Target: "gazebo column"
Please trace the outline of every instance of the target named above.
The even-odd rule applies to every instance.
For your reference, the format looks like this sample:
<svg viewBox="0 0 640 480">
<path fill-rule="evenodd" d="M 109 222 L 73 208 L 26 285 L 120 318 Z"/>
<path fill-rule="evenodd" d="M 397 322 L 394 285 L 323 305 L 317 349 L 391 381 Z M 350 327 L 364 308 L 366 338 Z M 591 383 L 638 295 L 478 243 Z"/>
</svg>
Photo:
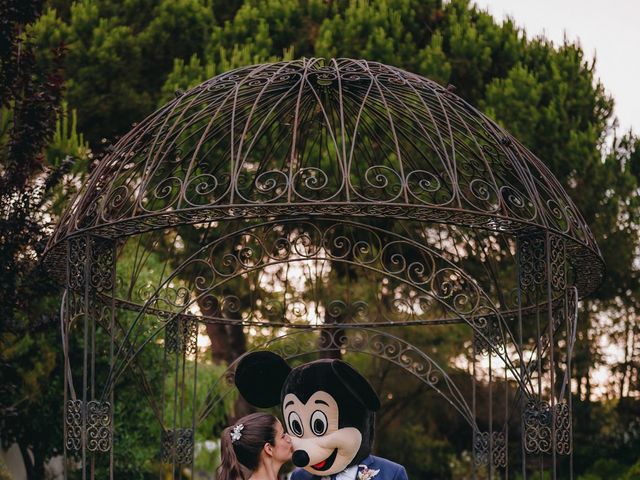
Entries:
<svg viewBox="0 0 640 480">
<path fill-rule="evenodd" d="M 105 392 L 100 390 L 101 385 L 97 381 L 106 382 L 98 374 L 96 363 L 96 352 L 100 349 L 96 344 L 96 329 L 101 328 L 109 333 L 109 367 L 113 366 L 114 346 L 115 308 L 113 304 L 115 284 L 115 241 L 83 234 L 68 240 L 66 298 L 63 338 L 65 349 L 65 415 L 64 424 L 65 446 L 65 468 L 68 453 L 80 457 L 82 462 L 82 479 L 94 478 L 96 469 L 96 453 L 109 454 L 109 470 L 112 479 L 113 451 L 112 447 L 113 431 L 113 391 Z M 82 359 L 82 376 L 79 390 L 76 390 L 69 360 L 69 341 L 76 322 L 82 331 L 83 342 Z"/>
<path fill-rule="evenodd" d="M 532 352 L 521 352 L 525 361 L 529 355 L 531 360 L 523 366 L 534 387 L 534 393 L 527 398 L 523 395 L 522 418 L 523 451 L 527 455 L 539 456 L 540 467 L 542 471 L 545 456 L 550 456 L 552 478 L 556 478 L 558 455 L 571 455 L 571 358 L 575 339 L 576 303 L 576 287 L 568 286 L 567 269 L 566 240 L 558 234 L 547 233 L 521 236 L 518 245 L 519 271 L 519 286 L 523 302 L 535 305 L 546 304 L 546 311 L 537 308 L 534 318 L 526 319 L 535 321 L 536 343 L 532 348 Z M 564 346 L 561 351 L 558 340 L 564 335 Z M 565 369 L 561 368 L 563 360 Z"/>
<path fill-rule="evenodd" d="M 193 471 L 195 431 L 196 421 L 195 404 L 197 384 L 197 344 L 198 322 L 193 318 L 178 314 L 167 321 L 164 331 L 163 394 L 160 459 L 162 464 L 171 468 L 173 476 L 181 466 L 190 466 Z M 185 406 L 185 396 L 190 386 L 186 385 L 186 376 L 187 356 L 193 356 L 194 377 L 193 382 L 193 394 L 194 404 L 191 418 L 184 418 L 183 413 Z M 173 369 L 173 383 L 168 386 L 172 394 L 170 400 L 165 402 L 166 392 L 166 372 Z"/>
</svg>

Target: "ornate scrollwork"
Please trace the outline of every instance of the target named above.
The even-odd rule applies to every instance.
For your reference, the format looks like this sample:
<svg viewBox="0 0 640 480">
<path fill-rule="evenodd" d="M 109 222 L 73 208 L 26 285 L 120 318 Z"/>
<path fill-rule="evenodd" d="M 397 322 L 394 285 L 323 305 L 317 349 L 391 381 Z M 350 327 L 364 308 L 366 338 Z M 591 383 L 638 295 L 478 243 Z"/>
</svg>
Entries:
<svg viewBox="0 0 640 480">
<path fill-rule="evenodd" d="M 197 347 L 197 335 L 198 325 L 196 320 L 192 318 L 177 317 L 168 322 L 165 328 L 165 346 L 167 353 L 172 354 L 178 353 L 192 355 L 196 353 Z"/>
<path fill-rule="evenodd" d="M 164 335 L 166 352 L 176 355 L 196 352 L 198 322 L 224 325 L 267 336 L 266 328 L 280 337 L 265 345 L 290 360 L 323 350 L 335 353 L 364 352 L 395 364 L 438 392 L 463 416 L 477 435 L 473 445 L 476 462 L 502 467 L 506 464 L 506 432 L 480 432 L 465 396 L 431 351 L 425 352 L 379 327 L 460 323 L 478 354 L 496 354 L 528 402 L 522 413 L 526 453 L 550 453 L 554 443 L 562 454 L 572 451 L 568 405 L 537 401 L 532 383 L 562 323 L 572 325 L 579 297 L 595 289 L 603 274 L 602 259 L 593 237 L 571 200 L 542 163 L 507 133 L 449 90 L 419 76 L 371 61 L 306 59 L 243 68 L 218 76 L 178 96 L 173 102 L 132 129 L 99 163 L 72 206 L 64 214 L 46 250 L 55 271 L 66 271 L 68 322 L 83 316 L 104 328 L 88 323 L 90 335 L 110 333 L 113 347 L 107 393 L 147 345 L 156 345 Z M 67 450 L 107 451 L 112 447 L 110 405 L 95 400 L 85 405 L 74 400 L 64 405 Z M 163 432 L 162 460 L 188 464 L 193 457 L 194 433 L 190 428 Z M 548 310 L 553 315 L 531 352 L 517 338 L 519 321 Z M 130 280 L 113 286 L 117 250 L 129 254 L 133 236 L 138 243 L 134 267 L 121 270 Z M 233 387 L 232 376 L 226 373 L 219 383 L 229 393 Z M 290 285 L 296 271 L 305 271 L 298 285 Z M 162 269 L 149 268 L 159 257 L 165 264 Z M 173 250 L 149 257 L 169 244 Z M 517 296 L 504 294 L 517 285 Z M 98 338 L 96 354 L 106 345 Z M 121 308 L 136 315 L 118 315 Z"/>
<path fill-rule="evenodd" d="M 474 332 L 474 346 L 477 353 L 483 355 L 487 355 L 491 352 L 495 352 L 502 351 L 504 347 L 503 339 L 498 320 L 495 318 L 488 318 L 480 329 L 480 332 Z"/>
<path fill-rule="evenodd" d="M 560 291 L 566 289 L 566 262 L 565 239 L 557 235 L 550 235 L 549 239 L 551 274 L 551 282 L 552 288 L 556 291 Z"/>
<path fill-rule="evenodd" d="M 90 451 L 107 452 L 110 450 L 112 441 L 111 434 L 111 406 L 109 402 L 91 401 L 87 405 L 87 449 Z"/>
<path fill-rule="evenodd" d="M 65 418 L 66 432 L 65 445 L 68 450 L 75 451 L 80 451 L 82 447 L 82 436 L 83 414 L 84 410 L 82 400 L 67 400 L 65 410 Z"/>
<path fill-rule="evenodd" d="M 112 240 L 88 236 L 81 236 L 69 239 L 68 274 L 68 286 L 73 290 L 79 291 L 85 287 L 86 275 L 88 275 L 90 287 L 98 293 L 113 289 L 113 274 L 115 266 L 115 257 L 114 244 Z"/>
<path fill-rule="evenodd" d="M 569 406 L 566 402 L 562 402 L 555 404 L 552 409 L 548 402 L 540 401 L 531 401 L 526 406 L 524 412 L 523 419 L 525 431 L 525 450 L 530 454 L 551 453 L 553 446 L 553 431 L 555 428 L 555 442 L 556 452 L 562 455 L 568 455 L 571 451 L 571 413 Z"/>
<path fill-rule="evenodd" d="M 69 287 L 73 290 L 78 290 L 84 287 L 85 281 L 85 273 L 87 257 L 87 244 L 85 236 L 80 236 L 69 239 L 68 264 L 68 281 Z"/>
<path fill-rule="evenodd" d="M 435 249 L 398 235 L 376 229 L 365 224 L 319 220 L 312 222 L 271 222 L 257 227 L 240 230 L 235 234 L 205 245 L 199 252 L 177 268 L 160 289 L 149 289 L 139 295 L 152 308 L 185 309 L 196 297 L 210 318 L 238 318 L 245 324 L 284 319 L 285 323 L 303 319 L 309 312 L 307 301 L 269 299 L 260 309 L 263 319 L 250 317 L 239 311 L 240 300 L 232 295 L 219 296 L 214 292 L 234 278 L 284 263 L 288 264 L 314 262 L 344 262 L 354 267 L 369 270 L 381 281 L 387 277 L 419 289 L 409 297 L 396 297 L 387 302 L 392 308 L 388 315 L 376 310 L 376 316 L 385 318 L 390 323 L 419 321 L 420 312 L 427 312 L 437 305 L 447 310 L 452 317 L 473 318 L 473 326 L 482 326 L 486 315 L 495 317 L 498 313 L 476 281 Z M 341 299 L 337 298 L 327 301 L 325 322 L 341 319 L 341 324 L 350 321 L 360 322 L 372 315 L 367 302 L 359 300 L 348 305 Z M 194 288 L 175 287 L 172 279 L 192 271 Z M 228 311 L 231 305 L 238 305 L 231 316 Z"/>
<path fill-rule="evenodd" d="M 569 455 L 572 450 L 571 417 L 571 411 L 568 404 L 565 401 L 554 405 L 555 415 L 556 452 L 562 455 Z"/>
<path fill-rule="evenodd" d="M 379 63 L 345 59 L 306 59 L 249 67 L 218 76 L 177 97 L 172 104 L 135 127 L 102 160 L 71 209 L 65 213 L 47 249 L 89 227 L 96 236 L 116 238 L 176 224 L 191 224 L 218 218 L 248 218 L 256 216 L 317 214 L 392 216 L 445 222 L 474 227 L 483 225 L 517 234 L 532 230 L 566 236 L 577 255 L 588 261 L 573 263 L 581 272 L 575 281 L 590 289 L 601 275 L 596 242 L 566 194 L 535 156 L 470 105 L 428 79 Z M 226 101 L 233 92 L 235 102 Z"/>
<path fill-rule="evenodd" d="M 68 450 L 77 451 L 81 451 L 83 438 L 82 432 L 86 421 L 86 447 L 88 451 L 95 452 L 107 452 L 111 449 L 112 439 L 111 431 L 112 425 L 111 403 L 92 400 L 88 402 L 85 406 L 82 400 L 68 400 L 66 404 L 65 415 L 66 434 L 65 445 Z"/>
<path fill-rule="evenodd" d="M 434 361 L 414 346 L 402 340 L 375 330 L 353 329 L 324 329 L 319 342 L 315 337 L 301 334 L 293 334 L 267 342 L 265 347 L 277 353 L 285 358 L 293 358 L 318 350 L 331 350 L 365 352 L 384 359 L 400 366 L 414 375 L 430 386 L 436 386 L 446 374 Z"/>
<path fill-rule="evenodd" d="M 546 258 L 545 239 L 543 235 L 530 235 L 519 238 L 519 249 L 519 269 L 520 275 L 519 280 L 520 288 L 525 292 L 531 292 L 542 288 L 546 279 Z"/>
<path fill-rule="evenodd" d="M 98 293 L 109 291 L 113 288 L 114 284 L 113 275 L 115 267 L 115 258 L 114 241 L 94 237 L 90 237 L 90 286 Z"/>
<path fill-rule="evenodd" d="M 571 413 L 568 404 L 565 402 L 556 403 L 552 409 L 548 402 L 540 401 L 530 401 L 526 406 L 523 416 L 523 420 L 525 431 L 525 448 L 526 452 L 532 454 L 551 453 L 554 442 L 557 454 L 566 455 L 571 454 Z M 555 443 L 553 438 L 555 432 Z"/>
<path fill-rule="evenodd" d="M 478 432 L 474 433 L 474 442 L 473 447 L 475 465 L 488 465 L 490 456 L 491 456 L 491 462 L 494 467 L 505 467 L 507 464 L 507 451 L 506 436 L 504 432 L 492 431 L 494 432 Z"/>
<path fill-rule="evenodd" d="M 523 413 L 524 441 L 524 446 L 527 453 L 532 454 L 549 453 L 552 448 L 552 428 L 553 416 L 551 408 L 548 402 L 532 400 L 528 402 Z"/>
<path fill-rule="evenodd" d="M 162 431 L 161 461 L 166 464 L 170 464 L 174 463 L 182 465 L 191 464 L 194 450 L 194 433 L 192 428 L 179 428 L 174 430 L 172 429 Z"/>
</svg>

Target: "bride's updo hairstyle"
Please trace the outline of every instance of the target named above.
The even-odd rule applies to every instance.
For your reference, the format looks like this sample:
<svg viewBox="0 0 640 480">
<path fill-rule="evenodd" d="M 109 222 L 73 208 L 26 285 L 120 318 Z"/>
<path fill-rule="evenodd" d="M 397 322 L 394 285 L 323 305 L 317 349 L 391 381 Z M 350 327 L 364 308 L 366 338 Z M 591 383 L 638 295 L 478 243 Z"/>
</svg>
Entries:
<svg viewBox="0 0 640 480">
<path fill-rule="evenodd" d="M 277 419 L 272 415 L 265 413 L 254 413 L 237 420 L 235 424 L 224 429 L 221 438 L 221 463 L 217 470 L 217 480 L 233 480 L 244 479 L 241 465 L 251 471 L 255 470 L 259 465 L 261 453 L 265 444 L 275 445 L 276 425 Z"/>
</svg>

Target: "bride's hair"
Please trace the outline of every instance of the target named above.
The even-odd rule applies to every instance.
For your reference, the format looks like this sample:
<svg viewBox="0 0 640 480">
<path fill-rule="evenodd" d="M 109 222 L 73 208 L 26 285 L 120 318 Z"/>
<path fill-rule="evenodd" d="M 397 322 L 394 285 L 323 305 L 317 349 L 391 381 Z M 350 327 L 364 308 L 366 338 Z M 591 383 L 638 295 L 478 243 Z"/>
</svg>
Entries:
<svg viewBox="0 0 640 480">
<path fill-rule="evenodd" d="M 224 429 L 221 438 L 221 463 L 217 470 L 217 480 L 236 480 L 244 478 L 241 465 L 252 472 L 259 466 L 261 451 L 266 443 L 275 445 L 276 425 L 277 419 L 272 415 L 265 413 L 254 413 L 241 418 L 234 424 Z"/>
</svg>

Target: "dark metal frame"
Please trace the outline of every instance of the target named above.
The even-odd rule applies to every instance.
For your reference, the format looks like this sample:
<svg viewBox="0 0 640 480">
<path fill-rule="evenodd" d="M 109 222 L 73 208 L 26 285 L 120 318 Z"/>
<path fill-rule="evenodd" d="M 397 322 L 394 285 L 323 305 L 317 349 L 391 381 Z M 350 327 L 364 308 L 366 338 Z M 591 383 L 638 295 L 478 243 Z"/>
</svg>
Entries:
<svg viewBox="0 0 640 480">
<path fill-rule="evenodd" d="M 121 374 L 134 368 L 162 427 L 158 460 L 168 465 L 177 477 L 182 465 L 193 469 L 195 432 L 207 415 L 230 393 L 234 364 L 208 393 L 205 405 L 196 405 L 198 378 L 197 333 L 203 324 L 221 324 L 237 328 L 266 328 L 282 334 L 263 344 L 290 359 L 321 352 L 361 352 L 387 360 L 436 390 L 469 423 L 474 468 L 508 476 L 515 453 L 508 451 L 510 418 L 519 415 L 522 475 L 526 478 L 535 470 L 572 478 L 571 451 L 571 357 L 575 338 L 578 301 L 601 283 L 604 267 L 596 242 L 571 200 L 542 162 L 497 125 L 449 91 L 422 77 L 377 63 L 358 60 L 306 59 L 249 67 L 222 74 L 183 94 L 136 126 L 103 158 L 59 223 L 46 251 L 51 271 L 66 285 L 62 327 L 65 356 L 65 451 L 81 459 L 83 478 L 94 478 L 97 461 L 114 474 L 114 392 Z M 443 364 L 402 337 L 403 330 L 450 325 L 466 329 L 470 343 L 464 348 L 471 359 L 471 395 L 465 396 L 450 374 L 457 367 Z M 159 340 L 164 344 L 164 378 L 159 401 L 139 362 L 139 354 Z M 350 290 L 331 298 L 326 274 L 335 266 L 371 286 L 372 298 L 353 298 Z M 284 284 L 283 289 L 271 289 L 269 299 L 228 293 L 240 280 L 260 289 L 265 275 Z M 163 266 L 151 281 L 143 275 L 150 254 L 171 236 Z M 69 339 L 79 334 L 83 347 L 82 378 L 73 378 Z M 478 424 L 477 388 L 487 391 L 488 425 Z M 132 272 L 121 272 L 117 259 L 120 251 L 135 247 Z M 304 295 L 290 286 L 292 268 L 308 283 Z M 187 396 L 193 395 L 192 419 L 183 416 Z M 492 411 L 500 390 L 505 392 L 502 412 Z M 199 239 L 185 246 L 182 234 Z M 173 375 L 174 386 L 163 385 Z M 193 371 L 193 385 L 185 383 Z M 174 398 L 166 401 L 167 388 Z"/>
</svg>

